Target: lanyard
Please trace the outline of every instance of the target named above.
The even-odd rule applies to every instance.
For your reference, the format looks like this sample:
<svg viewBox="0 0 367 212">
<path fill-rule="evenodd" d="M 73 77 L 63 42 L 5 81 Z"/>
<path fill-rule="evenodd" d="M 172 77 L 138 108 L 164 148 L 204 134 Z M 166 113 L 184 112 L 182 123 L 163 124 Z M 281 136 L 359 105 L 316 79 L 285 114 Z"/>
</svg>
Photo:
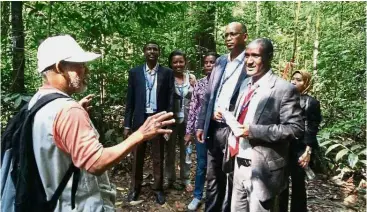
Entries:
<svg viewBox="0 0 367 212">
<path fill-rule="evenodd" d="M 180 108 L 184 107 L 183 106 L 184 92 L 184 87 L 185 89 L 188 85 L 187 84 L 183 86 L 183 85 L 180 86 L 176 84 L 177 85 L 175 85 L 179 92 L 180 92 L 179 97 L 180 95 Z"/>
<path fill-rule="evenodd" d="M 239 62 L 236 67 L 230 75 L 224 78 L 223 78 L 225 75 L 225 73 L 223 73 L 220 87 L 218 93 L 217 97 L 219 97 L 222 91 L 224 85 L 232 76 L 236 71 L 237 69 L 241 64 L 241 62 L 242 64 L 244 60 L 243 60 L 239 61 Z"/>
<path fill-rule="evenodd" d="M 149 91 L 149 94 L 148 105 L 146 106 L 150 107 L 151 99 L 151 93 L 154 86 L 157 73 L 157 71 L 155 71 L 153 80 L 151 83 L 149 80 L 146 71 L 147 73 L 146 68 L 146 66 L 144 66 L 144 70 L 143 68 L 146 84 L 146 85 Z"/>
</svg>

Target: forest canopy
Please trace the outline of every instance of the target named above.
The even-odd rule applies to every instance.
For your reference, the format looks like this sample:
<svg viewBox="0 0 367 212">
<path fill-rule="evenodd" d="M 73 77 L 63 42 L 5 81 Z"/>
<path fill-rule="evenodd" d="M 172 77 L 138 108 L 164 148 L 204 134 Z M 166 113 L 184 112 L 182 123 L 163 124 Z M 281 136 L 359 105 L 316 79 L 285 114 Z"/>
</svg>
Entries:
<svg viewBox="0 0 367 212">
<path fill-rule="evenodd" d="M 288 80 L 293 70 L 304 69 L 313 74 L 313 88 L 311 94 L 320 100 L 323 118 L 319 140 L 329 168 L 347 166 L 353 169 L 362 170 L 366 163 L 366 101 L 366 2 L 108 2 L 31 2 L 1 2 L 1 128 L 4 129 L 8 120 L 37 90 L 41 83 L 41 78 L 37 72 L 37 47 L 45 37 L 62 34 L 70 34 L 87 50 L 103 54 L 101 59 L 89 65 L 91 72 L 88 90 L 83 96 L 90 93 L 97 94 L 92 115 L 106 146 L 121 141 L 121 124 L 123 120 L 123 108 L 126 94 L 128 70 L 144 61 L 142 47 L 149 40 L 156 40 L 161 47 L 160 63 L 167 66 L 168 54 L 177 48 L 185 52 L 189 59 L 188 69 L 198 76 L 202 76 L 202 55 L 209 51 L 216 51 L 220 54 L 227 53 L 223 38 L 224 28 L 229 22 L 236 21 L 244 23 L 247 27 L 250 41 L 259 37 L 271 38 L 275 46 L 275 55 L 272 66 L 275 73 Z"/>
</svg>

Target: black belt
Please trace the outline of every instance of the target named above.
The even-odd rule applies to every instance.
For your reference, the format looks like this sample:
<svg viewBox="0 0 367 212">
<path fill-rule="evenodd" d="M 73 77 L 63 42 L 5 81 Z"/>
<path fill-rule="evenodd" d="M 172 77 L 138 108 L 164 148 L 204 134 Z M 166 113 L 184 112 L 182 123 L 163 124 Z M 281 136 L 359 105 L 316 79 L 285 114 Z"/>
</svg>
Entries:
<svg viewBox="0 0 367 212">
<path fill-rule="evenodd" d="M 238 168 L 239 166 L 239 169 L 241 165 L 247 167 L 251 166 L 251 160 L 249 159 L 237 157 Z"/>
</svg>

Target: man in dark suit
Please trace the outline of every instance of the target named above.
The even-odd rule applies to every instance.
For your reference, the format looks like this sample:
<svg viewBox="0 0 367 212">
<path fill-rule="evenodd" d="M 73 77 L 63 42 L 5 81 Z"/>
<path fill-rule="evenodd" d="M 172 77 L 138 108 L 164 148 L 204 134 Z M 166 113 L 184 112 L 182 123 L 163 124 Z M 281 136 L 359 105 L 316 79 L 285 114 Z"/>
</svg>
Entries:
<svg viewBox="0 0 367 212">
<path fill-rule="evenodd" d="M 241 125 L 237 126 L 243 133 L 236 138 L 232 132 L 228 138 L 228 148 L 226 149 L 228 157 L 235 157 L 235 165 L 233 183 L 233 190 L 231 211 L 273 211 L 278 195 L 286 188 L 287 182 L 286 167 L 288 155 L 288 147 L 290 142 L 303 137 L 304 125 L 300 103 L 300 94 L 293 85 L 273 74 L 271 70 L 271 61 L 273 57 L 273 46 L 271 40 L 262 37 L 251 42 L 246 49 L 245 54 L 245 64 L 248 77 L 241 86 L 235 107 L 234 114 L 236 119 Z"/>
<path fill-rule="evenodd" d="M 124 125 L 125 129 L 124 134 L 125 137 L 140 127 L 148 117 L 159 112 L 164 111 L 170 112 L 172 110 L 174 87 L 174 78 L 172 70 L 159 65 L 158 60 L 160 53 L 159 45 L 155 42 L 148 42 L 143 49 L 146 60 L 145 64 L 135 67 L 129 71 L 128 88 L 126 103 L 126 109 Z M 157 204 L 165 204 L 165 197 L 163 191 L 163 173 L 164 151 L 164 138 L 158 135 L 152 142 L 152 154 L 154 182 L 152 189 L 155 191 Z M 134 158 L 132 170 L 131 189 L 128 195 L 128 201 L 137 201 L 140 192 L 143 176 L 143 171 L 146 143 L 142 143 L 135 148 L 134 153 Z"/>
<path fill-rule="evenodd" d="M 215 66 L 210 77 L 206 93 L 203 100 L 202 107 L 197 120 L 197 131 L 196 136 L 199 142 L 205 141 L 208 149 L 207 168 L 207 185 L 205 211 L 230 211 L 230 205 L 232 186 L 232 174 L 227 175 L 222 169 L 223 155 L 229 131 L 228 127 L 222 118 L 222 111 L 227 110 L 231 110 L 231 102 L 235 102 L 237 93 L 242 82 L 246 77 L 246 73 L 242 70 L 244 66 L 244 53 L 246 42 L 248 36 L 246 26 L 237 22 L 233 22 L 227 25 L 224 36 L 226 45 L 230 53 L 223 56 L 217 59 Z"/>
</svg>

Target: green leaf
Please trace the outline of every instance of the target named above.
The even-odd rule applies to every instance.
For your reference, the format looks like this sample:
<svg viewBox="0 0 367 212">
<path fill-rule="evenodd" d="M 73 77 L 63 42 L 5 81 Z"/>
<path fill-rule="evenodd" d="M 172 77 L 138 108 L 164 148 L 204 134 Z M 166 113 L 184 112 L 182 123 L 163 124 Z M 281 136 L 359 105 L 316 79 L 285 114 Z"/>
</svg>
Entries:
<svg viewBox="0 0 367 212">
<path fill-rule="evenodd" d="M 325 132 L 321 134 L 321 137 L 324 139 L 329 139 L 330 137 L 330 132 Z"/>
<path fill-rule="evenodd" d="M 25 102 L 29 102 L 32 97 L 30 96 L 22 96 L 22 100 L 27 101 Z"/>
<path fill-rule="evenodd" d="M 327 140 L 327 141 L 320 143 L 320 147 L 323 147 L 332 142 L 334 141 L 332 140 Z"/>
<path fill-rule="evenodd" d="M 22 97 L 21 96 L 17 96 L 19 97 L 15 100 L 14 104 L 14 108 L 18 108 L 21 104 L 22 100 Z"/>
<path fill-rule="evenodd" d="M 348 162 L 350 167 L 353 168 L 354 168 L 359 159 L 358 157 L 359 156 L 353 153 L 352 153 L 348 155 Z"/>
<path fill-rule="evenodd" d="M 367 160 L 359 160 L 359 162 L 363 163 L 363 164 L 367 165 Z"/>
<path fill-rule="evenodd" d="M 334 144 L 332 145 L 326 150 L 325 155 L 326 155 L 331 151 L 337 147 L 342 145 L 340 144 Z"/>
<path fill-rule="evenodd" d="M 350 151 L 347 149 L 343 149 L 337 153 L 335 161 L 336 160 L 337 161 L 341 159 L 344 155 L 345 155 Z"/>
<path fill-rule="evenodd" d="M 113 129 L 108 130 L 105 134 L 105 138 L 106 140 L 110 140 L 112 133 L 116 130 Z"/>
<path fill-rule="evenodd" d="M 363 154 L 366 155 L 366 149 L 364 149 L 357 154 L 359 155 Z"/>
<path fill-rule="evenodd" d="M 351 148 L 351 151 L 354 151 L 362 147 L 363 146 L 359 144 L 355 144 L 357 145 L 353 145 Z"/>
<path fill-rule="evenodd" d="M 121 143 L 124 139 L 123 137 L 117 137 L 116 140 L 117 143 Z"/>
<path fill-rule="evenodd" d="M 7 95 L 4 99 L 3 97 L 3 101 L 6 103 L 9 102 L 12 98 L 11 97 Z"/>
</svg>

